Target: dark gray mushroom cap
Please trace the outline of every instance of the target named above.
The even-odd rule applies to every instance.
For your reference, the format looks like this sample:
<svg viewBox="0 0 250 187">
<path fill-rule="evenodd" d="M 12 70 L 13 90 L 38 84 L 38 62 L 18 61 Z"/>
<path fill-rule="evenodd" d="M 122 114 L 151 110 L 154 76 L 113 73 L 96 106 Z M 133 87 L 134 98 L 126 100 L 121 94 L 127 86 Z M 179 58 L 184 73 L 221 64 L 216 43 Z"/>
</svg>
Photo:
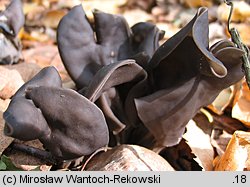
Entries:
<svg viewBox="0 0 250 187">
<path fill-rule="evenodd" d="M 93 12 L 95 20 L 95 33 L 89 22 L 81 5 L 78 5 L 70 10 L 68 14 L 62 18 L 59 24 L 57 38 L 60 55 L 65 66 L 73 80 L 76 82 L 78 88 L 82 88 L 88 85 L 91 80 L 96 72 L 103 66 L 117 61 L 118 51 L 119 47 L 127 38 L 129 34 L 129 30 L 125 19 L 121 16 L 109 14 L 104 13 L 96 10 Z M 94 39 L 96 34 L 96 40 Z"/>
<path fill-rule="evenodd" d="M 67 89 L 61 88 L 61 80 L 57 70 L 53 67 L 46 67 L 19 89 L 13 97 L 10 104 L 4 113 L 3 116 L 6 122 L 5 130 L 5 134 L 21 140 L 28 140 L 39 139 L 50 152 L 56 157 L 62 159 L 71 159 L 90 154 L 99 148 L 107 145 L 109 140 L 108 129 L 103 115 L 100 109 L 92 102 L 75 91 Z"/>
<path fill-rule="evenodd" d="M 181 30 L 175 35 L 167 41 L 156 51 L 149 64 L 151 69 L 150 74 L 150 83 L 154 90 L 142 97 L 136 98 L 135 103 L 139 118 L 142 122 L 149 130 L 153 135 L 159 144 L 166 146 L 172 146 L 178 144 L 181 139 L 188 121 L 193 118 L 200 108 L 209 105 L 223 89 L 239 81 L 244 76 L 241 68 L 243 51 L 237 48 L 229 41 L 224 40 L 217 43 L 209 49 L 208 46 L 208 17 L 206 8 L 200 8 L 196 16 Z"/>
<path fill-rule="evenodd" d="M 12 36 L 17 36 L 18 33 L 23 26 L 25 21 L 24 13 L 23 12 L 21 0 L 12 0 L 10 4 L 8 6 L 5 11 L 0 12 L 0 28 L 2 29 L 8 34 Z"/>
<path fill-rule="evenodd" d="M 108 130 L 105 119 L 100 109 L 93 103 L 73 90 L 54 87 L 39 86 L 41 87 L 36 87 L 30 88 L 26 94 L 42 112 L 49 126 L 51 133 L 46 136 L 40 137 L 41 142 L 50 150 L 52 154 L 60 158 L 69 159 L 91 154 L 96 150 L 108 144 L 109 139 Z M 46 98 L 52 98 L 49 100 Z"/>
</svg>

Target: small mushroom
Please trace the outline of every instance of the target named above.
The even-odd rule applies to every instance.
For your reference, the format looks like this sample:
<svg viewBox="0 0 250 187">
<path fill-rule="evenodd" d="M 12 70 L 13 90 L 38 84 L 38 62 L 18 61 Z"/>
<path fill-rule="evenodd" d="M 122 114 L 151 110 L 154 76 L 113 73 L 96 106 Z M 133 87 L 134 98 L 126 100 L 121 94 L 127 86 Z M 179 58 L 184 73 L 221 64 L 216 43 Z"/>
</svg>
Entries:
<svg viewBox="0 0 250 187">
<path fill-rule="evenodd" d="M 135 103 L 139 118 L 160 145 L 167 146 L 172 146 L 178 144 L 181 139 L 188 121 L 193 118 L 199 109 L 210 104 L 223 89 L 237 82 L 243 78 L 242 65 L 242 59 L 243 51 L 235 47 L 232 42 L 225 40 L 219 42 L 209 49 L 208 38 L 208 14 L 207 8 L 200 8 L 194 18 L 182 29 L 175 35 L 158 48 L 149 63 L 149 79 L 151 92 L 140 98 L 135 98 Z"/>
<path fill-rule="evenodd" d="M 0 64 L 10 64 L 17 63 L 21 58 L 21 49 L 22 47 L 20 42 L 17 36 L 21 28 L 23 27 L 25 20 L 24 14 L 22 8 L 22 4 L 20 0 L 12 0 L 10 4 L 8 6 L 4 11 L 0 12 L 0 52 L 1 50 L 0 57 Z"/>
<path fill-rule="evenodd" d="M 21 140 L 28 140 L 39 139 L 44 145 L 56 158 L 66 160 L 71 159 L 90 154 L 99 148 L 108 144 L 109 138 L 107 126 L 103 115 L 100 109 L 95 104 L 73 90 L 61 88 L 62 83 L 59 75 L 57 71 L 54 67 L 48 67 L 43 69 L 29 81 L 20 88 L 13 97 L 9 106 L 3 115 L 6 122 L 5 129 L 5 134 Z"/>
</svg>

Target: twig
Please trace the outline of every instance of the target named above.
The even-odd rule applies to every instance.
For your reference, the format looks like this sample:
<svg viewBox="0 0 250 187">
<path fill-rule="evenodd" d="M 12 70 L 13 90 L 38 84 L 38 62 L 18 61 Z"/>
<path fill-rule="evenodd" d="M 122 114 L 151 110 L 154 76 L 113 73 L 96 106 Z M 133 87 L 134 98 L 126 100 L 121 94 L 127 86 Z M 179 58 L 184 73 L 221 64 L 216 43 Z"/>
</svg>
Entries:
<svg viewBox="0 0 250 187">
<path fill-rule="evenodd" d="M 55 158 L 51 155 L 52 154 L 48 152 L 44 150 L 43 150 L 33 147 L 27 145 L 14 142 L 11 144 L 11 148 L 25 153 L 38 158 L 47 162 L 50 164 L 54 164 L 57 163 Z"/>
<path fill-rule="evenodd" d="M 249 50 L 247 46 L 243 43 L 240 37 L 239 33 L 236 28 L 231 28 L 230 30 L 230 25 L 233 9 L 234 8 L 233 3 L 232 1 L 224 0 L 224 1 L 227 5 L 231 6 L 231 7 L 228 19 L 228 25 L 227 23 L 228 30 L 231 36 L 232 40 L 236 45 L 238 48 L 244 51 L 244 54 L 242 58 L 243 62 L 243 67 L 247 83 L 249 88 L 250 88 L 250 63 L 248 58 L 249 54 Z"/>
</svg>

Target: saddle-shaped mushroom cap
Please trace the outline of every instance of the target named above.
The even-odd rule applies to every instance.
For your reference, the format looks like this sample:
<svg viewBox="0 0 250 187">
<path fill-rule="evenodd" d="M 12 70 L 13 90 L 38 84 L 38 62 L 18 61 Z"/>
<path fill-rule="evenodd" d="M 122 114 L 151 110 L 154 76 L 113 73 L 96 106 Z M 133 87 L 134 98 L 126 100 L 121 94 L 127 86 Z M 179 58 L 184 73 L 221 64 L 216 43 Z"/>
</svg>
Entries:
<svg viewBox="0 0 250 187">
<path fill-rule="evenodd" d="M 95 20 L 95 32 L 92 28 L 89 22 L 81 5 L 78 5 L 70 10 L 68 14 L 63 17 L 59 24 L 58 29 L 58 33 L 57 38 L 60 55 L 65 66 L 70 75 L 75 82 L 78 88 L 82 88 L 88 85 L 97 71 L 103 66 L 117 61 L 117 54 L 119 47 L 127 38 L 129 34 L 129 30 L 125 20 L 123 17 L 116 15 L 106 14 L 96 10 L 93 12 Z M 95 34 L 96 32 L 96 40 L 95 38 Z"/>
<path fill-rule="evenodd" d="M 147 56 L 152 56 L 153 52 L 159 47 L 158 41 L 163 37 L 164 33 L 158 29 L 155 25 L 148 23 L 141 23 L 134 26 L 130 29 L 124 17 L 120 15 L 107 14 L 98 10 L 93 10 L 94 20 L 94 30 L 91 26 L 81 5 L 78 5 L 71 9 L 68 14 L 63 17 L 58 26 L 57 37 L 59 52 L 63 62 L 69 74 L 75 83 L 78 89 L 88 86 L 89 83 L 97 71 L 103 66 L 122 60 L 131 59 L 139 53 L 145 53 L 144 57 Z M 150 58 L 139 58 L 140 61 L 148 60 Z"/>
<path fill-rule="evenodd" d="M 172 146 L 178 144 L 184 132 L 187 122 L 194 117 L 200 108 L 209 105 L 223 89 L 239 81 L 244 76 L 241 68 L 243 51 L 232 45 L 232 42 L 224 40 L 217 43 L 209 49 L 208 46 L 208 17 L 206 8 L 200 8 L 194 18 L 181 30 L 175 35 L 167 41 L 157 50 L 149 63 L 150 69 L 149 74 L 151 87 L 153 88 L 151 92 L 143 97 L 134 99 L 138 115 L 143 124 L 147 127 L 159 144 L 166 146 Z"/>
<path fill-rule="evenodd" d="M 73 159 L 85 155 L 89 155 L 98 149 L 107 145 L 109 140 L 107 125 L 101 110 L 93 103 L 73 90 L 54 87 L 39 86 L 31 88 L 26 92 L 26 96 L 31 99 L 38 108 L 42 111 L 51 131 L 51 133 L 45 136 L 39 138 L 48 150 L 49 149 L 52 154 L 60 158 L 67 159 Z M 51 100 L 47 100 L 47 98 L 51 98 Z"/>
<path fill-rule="evenodd" d="M 48 125 L 43 115 L 41 110 L 34 105 L 33 101 L 26 98 L 26 91 L 28 87 L 36 87 L 44 85 L 51 87 L 61 87 L 62 84 L 61 79 L 57 71 L 54 67 L 48 67 L 43 69 L 35 76 L 31 80 L 27 82 L 16 92 L 12 98 L 10 103 L 7 109 L 3 114 L 3 119 L 4 117 L 6 123 L 4 132 L 7 136 L 11 136 L 18 139 L 27 141 L 28 140 L 33 140 L 45 135 L 49 134 L 50 132 Z M 49 97 L 47 100 L 51 100 Z"/>
<path fill-rule="evenodd" d="M 65 160 L 71 159 L 90 154 L 99 148 L 107 145 L 109 140 L 108 129 L 103 115 L 100 109 L 92 102 L 78 93 L 76 91 L 62 88 L 62 83 L 58 71 L 53 67 L 46 67 L 19 89 L 13 97 L 7 109 L 4 113 L 3 116 L 6 122 L 5 129 L 5 134 L 21 140 L 28 140 L 39 139 L 48 150 L 57 158 Z"/>
</svg>

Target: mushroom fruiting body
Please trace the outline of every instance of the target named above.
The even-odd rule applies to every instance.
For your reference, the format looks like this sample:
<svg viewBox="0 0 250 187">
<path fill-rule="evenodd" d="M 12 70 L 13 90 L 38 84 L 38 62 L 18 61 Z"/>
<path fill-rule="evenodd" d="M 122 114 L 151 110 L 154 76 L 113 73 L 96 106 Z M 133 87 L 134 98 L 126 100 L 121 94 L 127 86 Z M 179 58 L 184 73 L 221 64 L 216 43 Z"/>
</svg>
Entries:
<svg viewBox="0 0 250 187">
<path fill-rule="evenodd" d="M 25 21 L 24 12 L 23 14 L 22 4 L 20 0 L 12 0 L 10 4 L 8 6 L 4 11 L 0 12 L 0 52 L 1 50 L 0 57 L 0 64 L 10 64 L 17 63 L 21 58 L 21 49 L 22 47 L 20 42 L 17 36 L 20 30 L 23 26 Z"/>
<path fill-rule="evenodd" d="M 90 154 L 99 148 L 107 145 L 109 140 L 108 129 L 103 115 L 100 109 L 93 103 L 83 96 L 77 93 L 76 91 L 62 88 L 61 79 L 57 71 L 54 67 L 48 67 L 43 69 L 29 81 L 20 88 L 13 97 L 10 104 L 4 113 L 3 116 L 6 123 L 5 128 L 5 134 L 21 140 L 28 140 L 39 139 L 44 145 L 56 158 L 64 160 L 72 159 Z"/>
</svg>

